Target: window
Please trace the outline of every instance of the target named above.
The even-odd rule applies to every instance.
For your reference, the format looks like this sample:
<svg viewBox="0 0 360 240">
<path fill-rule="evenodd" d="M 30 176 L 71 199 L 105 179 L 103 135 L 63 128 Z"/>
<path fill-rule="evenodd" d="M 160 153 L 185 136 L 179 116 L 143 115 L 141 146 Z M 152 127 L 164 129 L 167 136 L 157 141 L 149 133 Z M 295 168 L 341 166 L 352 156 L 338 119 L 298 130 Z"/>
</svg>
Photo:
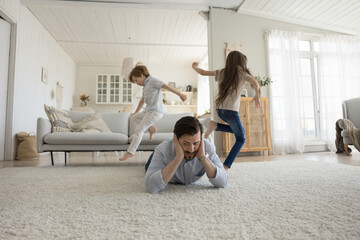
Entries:
<svg viewBox="0 0 360 240">
<path fill-rule="evenodd" d="M 97 75 L 96 98 L 96 104 L 123 104 L 132 103 L 133 97 L 133 92 L 132 85 L 129 80 L 125 79 L 121 79 L 121 75 L 107 74 L 102 75 Z"/>
<path fill-rule="evenodd" d="M 358 96 L 360 89 L 359 80 L 360 76 L 358 64 L 360 57 L 359 50 L 360 42 L 357 37 L 336 35 L 290 32 L 275 30 L 265 31 L 269 61 L 269 73 L 274 82 L 270 87 L 269 91 L 271 98 L 270 104 L 272 108 L 270 112 L 273 149 L 273 153 L 300 153 L 304 151 L 304 146 L 311 144 L 327 144 L 330 150 L 335 150 L 335 138 L 334 123 L 342 117 L 341 104 L 343 100 Z"/>
<path fill-rule="evenodd" d="M 318 81 L 317 77 L 318 67 L 317 61 L 318 47 L 318 42 L 314 40 L 299 40 L 300 60 L 301 86 L 301 93 L 302 103 L 301 110 L 302 120 L 302 124 L 304 139 L 309 140 L 319 140 L 321 135 L 320 132 L 320 116 L 318 88 Z"/>
</svg>

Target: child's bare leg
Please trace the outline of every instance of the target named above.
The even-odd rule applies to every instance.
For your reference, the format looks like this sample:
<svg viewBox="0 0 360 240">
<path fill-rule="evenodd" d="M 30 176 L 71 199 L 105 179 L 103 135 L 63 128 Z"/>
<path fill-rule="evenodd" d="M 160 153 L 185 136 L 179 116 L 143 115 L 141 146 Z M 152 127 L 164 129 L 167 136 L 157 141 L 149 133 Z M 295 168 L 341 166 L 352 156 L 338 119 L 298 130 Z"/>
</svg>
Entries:
<svg viewBox="0 0 360 240">
<path fill-rule="evenodd" d="M 148 130 L 150 134 L 150 141 L 153 141 L 153 139 L 157 131 L 157 128 L 153 126 L 151 126 L 151 128 L 150 126 Z"/>
<path fill-rule="evenodd" d="M 216 130 L 217 126 L 217 122 L 213 121 L 212 119 L 208 124 L 207 129 L 206 133 L 205 131 L 205 136 L 203 137 L 208 138 L 211 133 L 215 130 Z"/>
<path fill-rule="evenodd" d="M 119 161 L 124 161 L 132 157 L 134 155 L 130 154 L 132 153 L 126 152 L 122 158 L 119 158 Z"/>
</svg>

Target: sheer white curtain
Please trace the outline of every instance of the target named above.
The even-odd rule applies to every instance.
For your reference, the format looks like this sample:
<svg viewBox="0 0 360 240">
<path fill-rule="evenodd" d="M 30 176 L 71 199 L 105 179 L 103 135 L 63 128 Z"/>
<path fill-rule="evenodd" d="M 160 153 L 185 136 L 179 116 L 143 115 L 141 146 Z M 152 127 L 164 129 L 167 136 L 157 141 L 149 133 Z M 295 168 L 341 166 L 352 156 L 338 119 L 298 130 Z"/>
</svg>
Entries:
<svg viewBox="0 0 360 240">
<path fill-rule="evenodd" d="M 209 77 L 198 74 L 198 89 L 197 102 L 198 100 L 197 107 L 197 113 L 198 115 L 202 115 L 205 114 L 206 111 L 210 110 L 210 88 Z M 208 65 L 207 61 L 205 62 L 200 63 L 200 67 L 204 69 L 208 69 Z"/>
<path fill-rule="evenodd" d="M 299 57 L 299 41 L 300 33 L 294 32 L 287 32 L 275 30 L 267 31 L 265 35 L 267 42 L 269 68 L 269 73 L 274 82 L 270 86 L 270 116 L 272 143 L 272 150 L 274 154 L 302 153 L 304 150 L 304 139 L 303 135 L 301 114 L 300 110 L 302 105 L 301 92 L 300 55 Z"/>
<path fill-rule="evenodd" d="M 329 148 L 335 151 L 335 123 L 338 119 L 343 118 L 342 113 L 342 101 L 348 99 L 360 96 L 360 39 L 355 37 L 336 35 L 325 35 L 320 38 L 319 45 L 319 53 L 318 57 L 319 67 L 319 90 L 321 111 L 320 112 L 321 117 L 322 139 L 326 140 Z"/>
</svg>

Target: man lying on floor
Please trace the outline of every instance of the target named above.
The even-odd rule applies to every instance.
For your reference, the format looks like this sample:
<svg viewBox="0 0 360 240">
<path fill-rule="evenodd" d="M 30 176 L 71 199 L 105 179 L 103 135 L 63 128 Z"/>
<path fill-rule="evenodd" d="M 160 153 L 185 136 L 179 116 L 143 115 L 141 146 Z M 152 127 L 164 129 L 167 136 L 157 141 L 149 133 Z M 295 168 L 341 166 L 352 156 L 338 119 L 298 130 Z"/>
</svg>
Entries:
<svg viewBox="0 0 360 240">
<path fill-rule="evenodd" d="M 145 184 L 148 192 L 152 193 L 156 193 L 162 190 L 170 183 L 190 184 L 198 180 L 206 173 L 209 180 L 214 186 L 224 188 L 227 184 L 228 180 L 228 176 L 219 158 L 215 152 L 214 146 L 208 141 L 202 138 L 203 130 L 201 123 L 194 117 L 184 117 L 176 122 L 174 129 L 174 136 L 172 140 L 168 140 L 163 142 L 157 146 L 154 152 L 150 157 L 145 167 L 147 171 L 145 178 Z"/>
</svg>

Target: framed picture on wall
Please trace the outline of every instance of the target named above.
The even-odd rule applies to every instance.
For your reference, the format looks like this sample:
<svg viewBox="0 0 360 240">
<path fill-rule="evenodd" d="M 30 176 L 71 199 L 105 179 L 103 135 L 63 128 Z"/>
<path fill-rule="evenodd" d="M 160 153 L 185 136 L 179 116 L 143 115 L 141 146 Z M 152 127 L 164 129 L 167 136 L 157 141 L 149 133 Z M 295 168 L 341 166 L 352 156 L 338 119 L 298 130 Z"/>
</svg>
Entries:
<svg viewBox="0 0 360 240">
<path fill-rule="evenodd" d="M 41 81 L 46 84 L 48 83 L 48 73 L 46 68 L 44 67 L 42 67 L 42 74 Z"/>
</svg>

